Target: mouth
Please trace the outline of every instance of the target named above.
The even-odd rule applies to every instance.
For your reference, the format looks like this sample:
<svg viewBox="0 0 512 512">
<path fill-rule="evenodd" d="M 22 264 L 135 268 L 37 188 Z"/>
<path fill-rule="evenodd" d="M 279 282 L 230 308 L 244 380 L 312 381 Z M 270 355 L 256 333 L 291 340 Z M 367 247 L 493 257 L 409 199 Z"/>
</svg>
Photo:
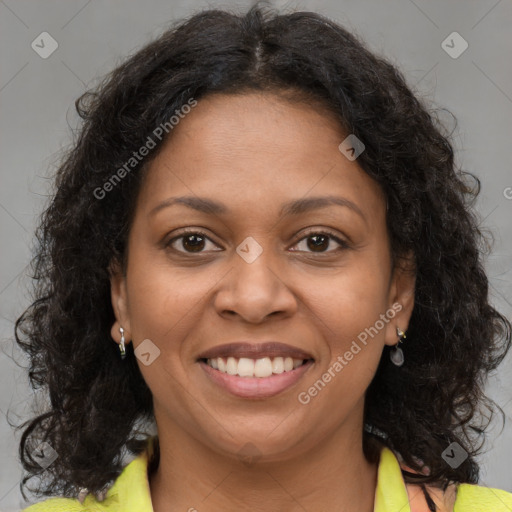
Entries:
<svg viewBox="0 0 512 512">
<path fill-rule="evenodd" d="M 289 357 L 267 357 L 255 359 L 243 357 L 239 358 L 231 357 L 224 358 L 220 357 L 214 358 L 203 358 L 199 360 L 215 370 L 228 375 L 237 376 L 244 378 L 266 378 L 275 375 L 279 375 L 294 370 L 312 360 L 313 359 L 301 359 Z"/>
<path fill-rule="evenodd" d="M 309 354 L 297 348 L 285 344 L 274 342 L 268 342 L 263 344 L 235 343 L 215 347 L 201 354 L 197 361 L 211 382 L 233 395 L 244 398 L 259 399 L 271 397 L 283 392 L 297 383 L 314 363 L 314 358 Z"/>
</svg>

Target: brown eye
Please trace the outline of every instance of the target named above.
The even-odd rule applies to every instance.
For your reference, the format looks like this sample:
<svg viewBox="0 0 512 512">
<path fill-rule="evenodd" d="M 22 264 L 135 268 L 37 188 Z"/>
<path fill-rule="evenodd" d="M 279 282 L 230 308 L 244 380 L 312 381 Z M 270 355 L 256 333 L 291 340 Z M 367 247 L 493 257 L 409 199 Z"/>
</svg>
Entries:
<svg viewBox="0 0 512 512">
<path fill-rule="evenodd" d="M 197 231 L 187 231 L 169 241 L 166 245 L 167 246 L 178 252 L 185 253 L 202 253 L 208 240 L 214 245 L 215 245 L 203 232 Z M 181 243 L 177 244 L 175 243 L 181 239 Z"/>
<path fill-rule="evenodd" d="M 192 252 L 200 252 L 204 248 L 205 242 L 205 238 L 201 235 L 193 234 L 189 234 L 182 237 L 182 247 L 187 250 L 190 248 Z"/>
<path fill-rule="evenodd" d="M 338 249 L 329 251 L 325 250 L 329 247 L 332 240 L 336 242 L 341 248 L 341 249 L 348 248 L 348 244 L 333 234 L 328 232 L 309 232 L 306 236 L 302 238 L 299 242 L 300 243 L 305 240 L 307 240 L 306 245 L 307 249 L 312 252 L 320 253 L 329 252 L 333 252 Z"/>
</svg>

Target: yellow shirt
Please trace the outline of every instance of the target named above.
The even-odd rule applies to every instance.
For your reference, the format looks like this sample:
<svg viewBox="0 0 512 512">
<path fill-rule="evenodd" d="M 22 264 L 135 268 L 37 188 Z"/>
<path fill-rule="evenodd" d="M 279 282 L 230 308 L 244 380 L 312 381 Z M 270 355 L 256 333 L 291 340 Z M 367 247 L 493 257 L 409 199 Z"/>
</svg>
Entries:
<svg viewBox="0 0 512 512">
<path fill-rule="evenodd" d="M 109 490 L 103 502 L 97 502 L 93 495 L 88 494 L 82 505 L 77 499 L 63 498 L 51 498 L 25 508 L 22 512 L 153 512 L 147 471 L 148 461 L 151 455 L 153 436 L 148 442 L 148 449 L 124 467 L 114 484 Z M 403 480 L 398 459 L 390 449 L 383 447 L 380 455 L 374 512 L 428 512 L 421 497 L 422 493 L 415 487 L 406 486 Z M 512 493 L 497 489 L 469 484 L 460 484 L 457 489 L 457 495 L 453 512 L 512 512 Z"/>
</svg>

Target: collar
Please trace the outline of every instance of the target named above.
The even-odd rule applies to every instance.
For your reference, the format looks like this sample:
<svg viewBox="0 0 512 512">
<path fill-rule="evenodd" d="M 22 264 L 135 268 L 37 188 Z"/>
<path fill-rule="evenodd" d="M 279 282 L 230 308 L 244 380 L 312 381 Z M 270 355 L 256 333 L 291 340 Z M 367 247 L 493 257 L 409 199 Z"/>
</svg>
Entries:
<svg viewBox="0 0 512 512">
<path fill-rule="evenodd" d="M 129 503 L 130 509 L 140 512 L 153 512 L 148 474 L 148 465 L 154 453 L 154 443 L 157 439 L 156 435 L 148 438 L 147 449 L 125 466 L 113 485 L 102 503 L 109 512 L 125 512 Z M 374 512 L 411 512 L 407 490 L 402 475 L 398 460 L 394 453 L 386 446 L 382 446 L 378 468 L 377 485 L 375 499 Z"/>
<path fill-rule="evenodd" d="M 126 512 L 126 510 L 137 510 L 137 512 L 154 512 L 152 504 L 148 474 L 148 465 L 154 453 L 154 444 L 157 439 L 156 435 L 148 438 L 146 449 L 124 467 L 122 471 L 115 481 L 113 486 L 109 490 L 104 500 L 99 503 L 95 502 L 95 506 L 99 506 L 99 510 L 104 510 L 110 512 Z M 84 504 L 87 504 L 88 495 Z"/>
<path fill-rule="evenodd" d="M 399 462 L 394 453 L 386 446 L 382 446 L 380 456 L 378 470 L 377 485 L 375 499 L 374 512 L 390 512 L 394 511 L 407 512 L 411 512 L 407 490 L 405 483 L 403 479 Z"/>
</svg>

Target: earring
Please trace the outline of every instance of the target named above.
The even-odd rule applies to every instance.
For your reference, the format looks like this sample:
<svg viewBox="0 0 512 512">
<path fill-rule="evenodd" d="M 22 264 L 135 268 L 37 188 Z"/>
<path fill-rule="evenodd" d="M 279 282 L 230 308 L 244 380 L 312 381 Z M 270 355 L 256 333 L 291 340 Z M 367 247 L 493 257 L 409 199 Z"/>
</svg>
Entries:
<svg viewBox="0 0 512 512">
<path fill-rule="evenodd" d="M 407 338 L 405 334 L 401 329 L 397 327 L 397 334 L 399 337 L 397 344 L 391 352 L 390 354 L 390 358 L 393 363 L 394 364 L 399 367 L 404 364 L 404 355 L 402 350 L 399 346 L 399 343 L 401 343 L 403 338 Z"/>
<path fill-rule="evenodd" d="M 126 355 L 125 344 L 124 329 L 121 327 L 120 326 L 121 339 L 119 348 L 120 350 L 121 359 L 125 359 Z"/>
</svg>

